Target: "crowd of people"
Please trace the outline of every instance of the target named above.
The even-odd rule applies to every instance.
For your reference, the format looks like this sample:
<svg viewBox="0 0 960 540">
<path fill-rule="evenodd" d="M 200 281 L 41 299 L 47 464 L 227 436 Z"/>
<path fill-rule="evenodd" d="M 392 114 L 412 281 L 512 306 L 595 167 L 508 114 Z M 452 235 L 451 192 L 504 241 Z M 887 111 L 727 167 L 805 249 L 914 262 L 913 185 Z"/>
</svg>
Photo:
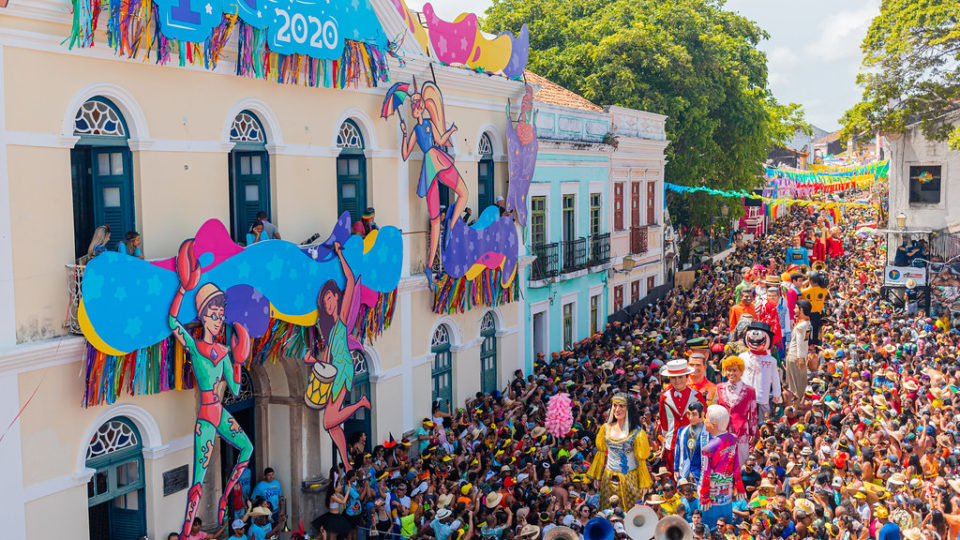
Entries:
<svg viewBox="0 0 960 540">
<path fill-rule="evenodd" d="M 649 506 L 660 516 L 683 517 L 697 540 L 858 539 L 957 540 L 960 529 L 960 432 L 957 427 L 957 348 L 960 334 L 947 314 L 935 317 L 889 304 L 880 291 L 885 247 L 871 237 L 855 236 L 858 226 L 877 219 L 870 210 L 848 209 L 839 220 L 807 207 L 778 220 L 766 235 L 718 262 L 699 266 L 693 285 L 650 304 L 625 322 L 613 323 L 567 350 L 537 357 L 530 375 L 517 371 L 504 391 L 477 395 L 461 408 L 443 411 L 439 404 L 410 439 L 384 441 L 367 454 L 363 437 L 352 440 L 352 462 L 331 470 L 326 514 L 306 525 L 300 535 L 329 540 L 345 537 L 435 538 L 439 540 L 581 538 L 590 520 L 607 520 L 617 540 L 628 538 L 632 524 L 624 518 L 637 505 Z M 551 398 L 564 393 L 571 399 L 572 425 L 564 434 L 551 433 L 546 427 Z M 811 228 L 827 232 L 801 253 Z M 795 262 L 824 262 L 818 272 Z"/>
</svg>

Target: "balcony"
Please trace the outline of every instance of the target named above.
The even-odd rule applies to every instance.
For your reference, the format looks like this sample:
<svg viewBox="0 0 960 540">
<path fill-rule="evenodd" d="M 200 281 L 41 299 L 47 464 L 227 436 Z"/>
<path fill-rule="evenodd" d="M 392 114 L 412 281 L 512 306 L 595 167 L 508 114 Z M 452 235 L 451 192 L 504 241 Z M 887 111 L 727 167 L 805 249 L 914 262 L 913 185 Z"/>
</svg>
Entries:
<svg viewBox="0 0 960 540">
<path fill-rule="evenodd" d="M 561 242 L 562 263 L 562 273 L 574 272 L 587 267 L 587 257 L 588 253 L 587 246 L 587 238 L 580 238 L 572 240 L 568 240 Z"/>
<path fill-rule="evenodd" d="M 79 264 L 67 264 L 65 266 L 68 282 L 68 310 L 66 318 L 64 322 L 64 329 L 69 332 L 75 334 L 82 334 L 78 318 L 78 312 L 81 296 L 81 284 L 85 265 Z"/>
<path fill-rule="evenodd" d="M 642 254 L 648 251 L 648 226 L 634 226 L 630 228 L 630 254 Z"/>
<path fill-rule="evenodd" d="M 531 253 L 537 257 L 531 265 L 531 280 L 542 280 L 556 276 L 559 272 L 559 262 L 560 244 L 555 242 L 547 244 L 537 244 L 532 246 Z"/>
<path fill-rule="evenodd" d="M 588 266 L 597 266 L 605 264 L 610 261 L 610 233 L 605 233 L 599 235 L 591 236 L 589 240 L 590 246 Z"/>
</svg>

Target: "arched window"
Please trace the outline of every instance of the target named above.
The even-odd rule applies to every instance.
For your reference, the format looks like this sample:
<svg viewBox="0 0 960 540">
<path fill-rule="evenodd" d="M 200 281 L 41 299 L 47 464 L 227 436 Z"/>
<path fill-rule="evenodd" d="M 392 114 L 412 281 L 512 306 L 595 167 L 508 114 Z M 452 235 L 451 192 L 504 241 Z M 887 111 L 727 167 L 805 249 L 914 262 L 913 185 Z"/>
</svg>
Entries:
<svg viewBox="0 0 960 540">
<path fill-rule="evenodd" d="M 442 323 L 437 328 L 431 341 L 431 352 L 435 355 L 432 367 L 432 401 L 441 400 L 441 409 L 452 411 L 452 357 L 449 328 Z"/>
<path fill-rule="evenodd" d="M 266 150 L 266 137 L 261 123 L 254 113 L 244 110 L 234 118 L 230 131 L 230 141 L 235 144 L 229 155 L 229 189 L 231 221 L 231 235 L 235 241 L 243 245 L 249 243 L 247 235 L 259 212 L 265 212 L 271 222 L 272 218 L 269 214 L 271 202 L 269 165 L 269 156 Z M 269 238 L 261 235 L 261 240 Z"/>
<path fill-rule="evenodd" d="M 354 121 L 348 119 L 340 127 L 337 137 L 337 147 L 341 150 L 337 160 L 337 189 L 338 217 L 345 211 L 350 212 L 351 221 L 359 220 L 367 205 L 366 174 L 366 161 L 364 153 L 364 142 L 362 134 Z"/>
<path fill-rule="evenodd" d="M 496 326 L 495 318 L 492 312 L 487 312 L 483 317 L 480 324 L 481 346 L 481 351 L 480 355 L 481 363 L 481 391 L 485 393 L 489 393 L 497 389 L 498 381 L 498 372 L 497 349 Z"/>
<path fill-rule="evenodd" d="M 146 534 L 145 493 L 144 467 L 141 436 L 135 425 L 125 417 L 116 417 L 106 422 L 94 433 L 87 447 L 86 467 L 96 470 L 88 484 L 89 539 L 94 540 L 135 539 Z"/>
<path fill-rule="evenodd" d="M 368 400 L 372 401 L 370 389 L 368 362 L 366 355 L 361 351 L 354 350 L 350 352 L 354 365 L 354 376 L 352 388 L 348 394 L 344 405 L 358 403 L 365 395 Z M 367 409 L 361 407 L 349 418 L 344 423 L 343 428 L 348 440 L 352 440 L 356 433 L 366 433 L 366 440 L 365 451 L 370 451 L 372 447 L 372 414 L 373 408 Z"/>
<path fill-rule="evenodd" d="M 495 203 L 495 180 L 493 156 L 493 146 L 490 137 L 488 133 L 484 133 L 481 137 L 478 146 L 478 153 L 479 157 L 478 166 L 478 199 L 479 211 L 481 212 L 487 207 Z"/>
<path fill-rule="evenodd" d="M 80 139 L 71 151 L 71 165 L 76 257 L 81 257 L 87 253 L 94 230 L 99 226 L 106 225 L 111 228 L 111 237 L 105 248 L 113 250 L 128 230 L 135 230 L 135 208 L 131 165 L 132 161 L 128 143 L 129 131 L 121 113 L 113 103 L 103 97 L 94 97 L 84 103 L 75 114 L 73 134 Z"/>
</svg>

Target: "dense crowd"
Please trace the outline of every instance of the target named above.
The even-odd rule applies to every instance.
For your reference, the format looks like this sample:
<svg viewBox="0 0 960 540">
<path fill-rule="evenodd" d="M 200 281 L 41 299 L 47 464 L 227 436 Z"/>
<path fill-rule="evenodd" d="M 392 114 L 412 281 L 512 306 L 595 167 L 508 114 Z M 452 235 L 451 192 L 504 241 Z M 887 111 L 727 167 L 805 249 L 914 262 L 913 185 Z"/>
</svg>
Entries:
<svg viewBox="0 0 960 540">
<path fill-rule="evenodd" d="M 692 288 L 677 290 L 639 311 L 628 322 L 614 323 L 568 350 L 537 358 L 529 375 L 517 371 L 504 391 L 477 395 L 455 411 L 435 410 L 410 439 L 385 441 L 364 454 L 364 439 L 354 439 L 354 463 L 331 470 L 327 514 L 307 525 L 308 534 L 327 538 L 369 536 L 463 540 L 474 538 L 534 540 L 542 536 L 582 536 L 586 523 L 598 517 L 609 521 L 618 540 L 631 531 L 623 516 L 637 504 L 651 506 L 659 516 L 675 515 L 687 520 L 696 539 L 857 538 L 956 540 L 960 531 L 960 437 L 957 428 L 957 332 L 946 313 L 935 319 L 921 310 L 893 306 L 880 293 L 885 246 L 876 237 L 855 235 L 857 228 L 877 218 L 870 211 L 849 209 L 840 220 L 806 207 L 778 220 L 767 234 L 719 262 L 699 266 Z M 705 446 L 721 433 L 733 433 L 727 458 L 736 459 L 728 510 L 718 514 L 715 496 L 703 479 L 717 477 L 708 461 L 691 460 L 693 430 Z M 548 399 L 564 392 L 572 402 L 572 427 L 560 437 L 547 431 Z M 806 242 L 817 246 L 804 254 L 825 264 L 821 272 L 788 266 Z M 733 396 L 754 396 L 749 411 L 738 411 L 728 404 Z M 662 404 L 683 394 L 689 405 L 672 412 Z M 771 356 L 775 360 L 766 376 L 750 363 Z"/>
</svg>

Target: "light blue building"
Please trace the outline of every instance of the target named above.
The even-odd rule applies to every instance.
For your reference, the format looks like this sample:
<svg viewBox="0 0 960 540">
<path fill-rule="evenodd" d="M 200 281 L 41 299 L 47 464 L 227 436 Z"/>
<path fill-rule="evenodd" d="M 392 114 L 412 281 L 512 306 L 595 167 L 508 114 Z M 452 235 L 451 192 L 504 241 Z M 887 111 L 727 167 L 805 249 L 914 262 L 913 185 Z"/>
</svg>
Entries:
<svg viewBox="0 0 960 540">
<path fill-rule="evenodd" d="M 537 353 L 549 354 L 566 348 L 603 328 L 608 312 L 607 271 L 611 265 L 609 224 L 611 155 L 614 149 L 608 142 L 612 124 L 611 115 L 587 100 L 541 77 L 527 73 L 528 82 L 541 87 L 535 96 L 536 124 L 539 143 L 538 161 L 528 197 L 529 221 L 525 242 L 530 254 L 537 257 L 529 267 L 525 302 L 528 343 L 526 365 L 529 370 Z"/>
</svg>

